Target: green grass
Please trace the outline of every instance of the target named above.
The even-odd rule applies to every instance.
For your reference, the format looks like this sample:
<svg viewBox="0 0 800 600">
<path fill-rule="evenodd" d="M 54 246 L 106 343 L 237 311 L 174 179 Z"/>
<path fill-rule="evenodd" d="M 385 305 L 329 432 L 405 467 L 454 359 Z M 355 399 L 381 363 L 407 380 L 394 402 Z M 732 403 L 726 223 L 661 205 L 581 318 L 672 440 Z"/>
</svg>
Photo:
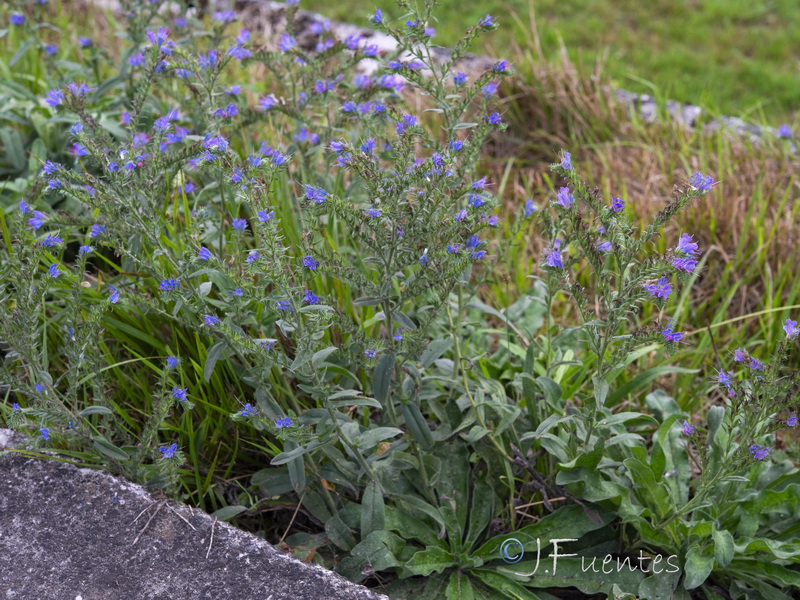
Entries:
<svg viewBox="0 0 800 600">
<path fill-rule="evenodd" d="M 501 3 L 489 3 L 479 0 L 443 0 L 435 12 L 438 17 L 436 40 L 443 45 L 451 45 L 466 28 L 488 12 L 498 19 L 502 32 L 486 36 L 487 50 L 499 58 L 509 55 L 513 42 L 525 47 L 538 35 L 545 56 L 555 56 L 562 39 L 572 60 L 591 66 L 602 57 L 606 77 L 619 87 L 652 95 L 654 87 L 665 97 L 703 106 L 715 113 L 746 116 L 755 121 L 765 119 L 774 126 L 793 121 L 800 106 L 800 71 L 796 49 L 800 46 L 800 4 L 794 0 L 774 0 L 767 2 L 744 0 L 537 0 L 507 0 Z M 402 10 L 388 3 L 371 0 L 345 0 L 334 4 L 320 0 L 303 0 L 302 7 L 320 12 L 331 18 L 361 25 L 367 24 L 366 17 L 377 6 L 393 17 L 402 17 Z M 532 32 L 533 15 L 538 34 Z"/>
</svg>

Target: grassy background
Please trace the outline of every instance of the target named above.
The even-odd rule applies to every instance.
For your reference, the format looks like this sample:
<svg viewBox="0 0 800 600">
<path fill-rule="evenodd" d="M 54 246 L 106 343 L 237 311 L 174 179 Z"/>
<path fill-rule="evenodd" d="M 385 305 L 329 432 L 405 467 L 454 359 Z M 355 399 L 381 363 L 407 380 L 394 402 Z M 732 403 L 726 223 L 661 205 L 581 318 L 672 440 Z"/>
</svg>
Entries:
<svg viewBox="0 0 800 600">
<path fill-rule="evenodd" d="M 773 126 L 794 122 L 800 103 L 800 3 L 795 0 L 539 0 L 507 0 L 500 2 L 487 2 L 483 0 L 442 0 L 435 12 L 439 19 L 436 40 L 443 45 L 451 45 L 467 27 L 490 11 L 502 26 L 500 32 L 487 37 L 488 50 L 497 57 L 508 56 L 514 43 L 527 47 L 529 39 L 539 38 L 544 55 L 551 56 L 558 52 L 562 39 L 572 60 L 586 67 L 602 59 L 606 78 L 617 86 L 633 91 L 652 94 L 657 90 L 666 97 L 686 103 L 701 105 L 713 113 L 745 116 L 754 121 L 768 120 Z M 401 17 L 404 11 L 386 2 L 371 0 L 343 0 L 333 3 L 322 0 L 303 0 L 301 7 L 323 13 L 330 18 L 365 25 L 367 16 L 378 6 L 393 17 Z"/>
</svg>

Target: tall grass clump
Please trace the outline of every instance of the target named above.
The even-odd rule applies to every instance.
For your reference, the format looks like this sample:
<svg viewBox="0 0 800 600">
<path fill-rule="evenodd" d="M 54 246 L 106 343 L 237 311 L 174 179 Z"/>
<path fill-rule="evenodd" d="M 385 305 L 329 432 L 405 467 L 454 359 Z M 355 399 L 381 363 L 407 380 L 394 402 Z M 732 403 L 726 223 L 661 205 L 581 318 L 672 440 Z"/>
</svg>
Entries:
<svg viewBox="0 0 800 600">
<path fill-rule="evenodd" d="M 469 28 L 443 65 L 432 60 L 433 1 L 391 23 L 378 8 L 370 22 L 399 43 L 388 57 L 357 35 L 335 41 L 321 25 L 314 48 L 298 45 L 293 1 L 275 49 L 262 49 L 231 11 L 161 13 L 157 3 L 124 2 L 124 46 L 118 60 L 97 49 L 68 69 L 42 55 L 44 8 L 17 4 L 11 8 L 4 93 L 14 99 L 2 127 L 17 159 L 14 183 L 3 190 L 0 319 L 2 418 L 38 449 L 64 453 L 78 462 L 109 469 L 260 530 L 301 557 L 315 560 L 399 598 L 551 598 L 549 591 L 658 599 L 724 592 L 732 597 L 790 598 L 800 584 L 794 519 L 800 511 L 798 471 L 777 438 L 797 426 L 797 374 L 790 364 L 800 331 L 787 313 L 778 342 L 722 353 L 712 382 L 669 359 L 688 342 L 678 317 L 694 282 L 712 264 L 696 227 L 676 235 L 671 222 L 710 203 L 722 186 L 693 169 L 678 177 L 673 195 L 645 222 L 629 217 L 627 200 L 589 186 L 564 150 L 546 180 L 519 208 L 509 205 L 505 184 L 481 169 L 482 152 L 511 131 L 497 106 L 499 83 L 514 73 L 505 59 L 480 74 L 460 72 L 457 61 L 478 37 L 498 27 L 490 14 Z M 698 395 L 716 390 L 702 419 L 687 411 L 653 381 L 674 374 L 690 375 Z M 486 297 L 486 286 L 516 255 L 526 274 L 493 281 L 505 302 Z M 529 269 L 524 261 L 528 239 L 547 245 Z M 22 59 L 38 64 L 42 75 L 33 81 L 15 67 Z M 630 366 L 651 355 L 663 363 L 635 372 Z M 406 100 L 412 93 L 424 97 L 419 114 Z M 538 566 L 542 549 L 553 569 Z"/>
</svg>

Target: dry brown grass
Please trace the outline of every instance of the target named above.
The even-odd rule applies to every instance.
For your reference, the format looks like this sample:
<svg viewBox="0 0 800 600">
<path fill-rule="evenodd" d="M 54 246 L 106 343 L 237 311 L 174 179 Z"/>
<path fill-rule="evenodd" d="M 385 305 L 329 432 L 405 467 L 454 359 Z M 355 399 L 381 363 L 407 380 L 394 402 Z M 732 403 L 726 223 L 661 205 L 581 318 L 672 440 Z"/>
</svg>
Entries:
<svg viewBox="0 0 800 600">
<path fill-rule="evenodd" d="M 671 197 L 674 184 L 684 182 L 691 172 L 701 171 L 721 181 L 719 187 L 684 213 L 666 232 L 666 239 L 672 245 L 682 231 L 694 234 L 702 246 L 715 252 L 697 286 L 695 300 L 707 300 L 719 293 L 720 284 L 741 286 L 731 304 L 731 316 L 764 308 L 765 296 L 776 291 L 776 280 L 800 275 L 800 183 L 798 179 L 799 155 L 791 153 L 782 140 L 766 140 L 756 145 L 732 133 L 689 130 L 669 117 L 651 125 L 643 122 L 615 100 L 604 81 L 600 65 L 591 73 L 580 72 L 563 53 L 554 61 L 544 61 L 534 47 L 517 50 L 514 62 L 519 75 L 508 83 L 504 102 L 509 130 L 496 138 L 485 158 L 496 179 L 500 177 L 510 158 L 514 161 L 508 184 L 507 202 L 512 210 L 531 195 L 541 207 L 553 195 L 549 167 L 560 148 L 571 150 L 575 166 L 589 183 L 598 187 L 606 197 L 619 196 L 626 200 L 632 217 L 646 222 Z"/>
</svg>

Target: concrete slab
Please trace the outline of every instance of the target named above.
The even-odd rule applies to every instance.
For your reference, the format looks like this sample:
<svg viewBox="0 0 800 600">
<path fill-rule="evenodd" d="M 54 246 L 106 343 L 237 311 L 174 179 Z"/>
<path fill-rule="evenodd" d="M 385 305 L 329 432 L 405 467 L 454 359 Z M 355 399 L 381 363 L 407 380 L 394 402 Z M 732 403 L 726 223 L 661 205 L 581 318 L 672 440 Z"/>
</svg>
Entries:
<svg viewBox="0 0 800 600">
<path fill-rule="evenodd" d="M 0 456 L 0 600 L 225 600 L 389 600 L 385 597 L 316 565 L 304 563 L 278 550 L 262 539 L 211 518 L 206 512 L 155 498 L 144 488 L 104 472 L 8 451 Z M 11 432 L 0 430 L 0 447 L 12 444 Z"/>
</svg>

